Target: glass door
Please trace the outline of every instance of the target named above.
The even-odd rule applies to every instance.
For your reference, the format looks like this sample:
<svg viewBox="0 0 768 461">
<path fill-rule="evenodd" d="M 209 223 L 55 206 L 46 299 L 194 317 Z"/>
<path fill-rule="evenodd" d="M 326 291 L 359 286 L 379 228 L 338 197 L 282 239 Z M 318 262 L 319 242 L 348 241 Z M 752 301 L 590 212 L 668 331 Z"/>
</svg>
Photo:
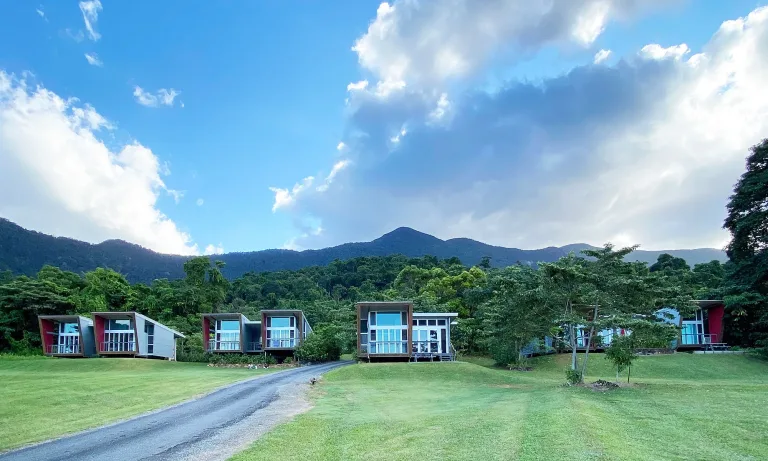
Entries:
<svg viewBox="0 0 768 461">
<path fill-rule="evenodd" d="M 79 334 L 79 327 L 77 323 L 59 323 L 58 342 L 55 353 L 62 354 L 75 354 L 80 353 Z"/>
</svg>

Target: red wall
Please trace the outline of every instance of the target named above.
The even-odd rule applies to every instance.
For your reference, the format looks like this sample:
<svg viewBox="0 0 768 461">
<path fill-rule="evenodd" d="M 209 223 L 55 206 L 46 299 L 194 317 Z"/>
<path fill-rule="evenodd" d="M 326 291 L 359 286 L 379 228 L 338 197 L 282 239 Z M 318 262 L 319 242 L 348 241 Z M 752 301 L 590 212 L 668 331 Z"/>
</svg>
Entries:
<svg viewBox="0 0 768 461">
<path fill-rule="evenodd" d="M 40 319 L 41 332 L 41 336 L 43 347 L 43 351 L 46 355 L 49 351 L 49 347 L 53 345 L 54 337 L 52 333 L 55 333 L 55 325 L 53 321 L 45 319 Z"/>
<path fill-rule="evenodd" d="M 102 347 L 102 343 L 104 342 L 104 319 L 99 316 L 94 316 L 94 332 L 96 344 L 96 348 L 99 353 Z"/>
<path fill-rule="evenodd" d="M 205 316 L 204 316 L 202 320 L 203 338 L 203 343 L 204 351 L 208 351 L 209 341 L 210 320 L 211 319 Z"/>
<path fill-rule="evenodd" d="M 710 334 L 717 335 L 713 338 L 713 342 L 722 342 L 723 336 L 723 325 L 724 309 L 724 305 L 718 305 L 720 306 L 713 307 L 708 310 L 708 328 Z"/>
</svg>

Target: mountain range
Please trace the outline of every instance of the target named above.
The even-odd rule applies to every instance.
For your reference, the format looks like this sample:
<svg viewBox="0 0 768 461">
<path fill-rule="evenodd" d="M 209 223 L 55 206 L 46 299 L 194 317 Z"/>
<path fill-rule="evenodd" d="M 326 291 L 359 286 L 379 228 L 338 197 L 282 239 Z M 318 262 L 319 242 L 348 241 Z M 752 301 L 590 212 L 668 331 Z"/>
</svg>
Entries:
<svg viewBox="0 0 768 461">
<path fill-rule="evenodd" d="M 299 251 L 277 249 L 248 252 L 225 253 L 212 258 L 225 261 L 224 275 L 231 280 L 251 271 L 257 272 L 300 269 L 304 267 L 327 264 L 337 259 L 341 260 L 365 256 L 383 256 L 401 254 L 410 257 L 430 255 L 442 258 L 458 257 L 464 264 L 471 265 L 479 263 L 483 257 L 490 257 L 493 267 L 505 267 L 519 262 L 529 264 L 554 261 L 572 252 L 594 247 L 584 243 L 530 250 L 493 246 L 466 238 L 444 240 L 409 228 L 401 227 L 370 242 L 348 243 L 324 249 Z M 9 270 L 17 274 L 35 275 L 43 265 L 48 264 L 78 273 L 89 271 L 99 267 L 107 267 L 122 273 L 129 281 L 149 283 L 158 278 L 178 279 L 184 276 L 183 263 L 190 257 L 161 254 L 122 240 L 107 240 L 97 245 L 63 237 L 56 237 L 25 229 L 8 220 L 0 218 L 0 271 Z M 638 250 L 630 255 L 633 260 L 653 263 L 661 253 L 668 253 L 686 260 L 690 265 L 715 260 L 726 261 L 727 257 L 722 250 L 710 248 L 654 251 Z"/>
</svg>

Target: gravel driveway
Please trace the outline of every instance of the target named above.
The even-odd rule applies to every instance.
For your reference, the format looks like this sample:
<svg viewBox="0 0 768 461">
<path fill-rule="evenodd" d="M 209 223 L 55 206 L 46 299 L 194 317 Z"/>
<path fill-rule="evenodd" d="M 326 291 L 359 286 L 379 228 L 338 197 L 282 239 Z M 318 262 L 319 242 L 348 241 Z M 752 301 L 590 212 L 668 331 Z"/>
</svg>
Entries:
<svg viewBox="0 0 768 461">
<path fill-rule="evenodd" d="M 87 431 L 0 455 L 0 461 L 77 460 L 85 461 L 110 459 L 119 460 L 223 460 L 245 447 L 274 426 L 309 408 L 304 396 L 310 379 L 351 362 L 335 362 L 280 371 L 226 387 L 198 399 L 118 423 Z M 85 411 L 99 411 L 95 409 L 84 408 Z"/>
</svg>

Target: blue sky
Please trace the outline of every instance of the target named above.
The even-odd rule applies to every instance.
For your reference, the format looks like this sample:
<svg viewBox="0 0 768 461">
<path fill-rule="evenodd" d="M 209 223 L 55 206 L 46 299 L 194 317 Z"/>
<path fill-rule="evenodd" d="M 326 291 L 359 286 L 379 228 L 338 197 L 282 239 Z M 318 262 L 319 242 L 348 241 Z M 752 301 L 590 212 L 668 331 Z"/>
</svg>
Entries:
<svg viewBox="0 0 768 461">
<path fill-rule="evenodd" d="M 525 1 L 499 0 L 480 14 L 503 32 L 491 39 L 472 25 L 473 13 L 445 16 L 446 8 L 477 8 L 473 2 L 458 0 L 421 5 L 413 1 L 397 1 L 382 11 L 378 2 L 357 0 L 332 2 L 99 2 L 55 1 L 6 3 L 0 21 L 0 67 L 13 89 L 23 88 L 28 96 L 43 88 L 74 107 L 92 107 L 105 121 L 86 128 L 108 148 L 84 157 L 69 153 L 67 141 L 52 141 L 60 129 L 44 125 L 41 110 L 29 116 L 30 136 L 53 143 L 29 147 L 17 125 L 23 101 L 0 97 L 7 117 L 0 120 L 7 147 L 0 147 L 0 163 L 17 191 L 36 185 L 30 199 L 0 197 L 0 215 L 33 229 L 95 242 L 119 237 L 163 252 L 242 251 L 284 247 L 307 248 L 371 239 L 398 226 L 409 226 L 446 238 L 464 236 L 496 244 L 529 248 L 580 241 L 640 243 L 646 248 L 719 245 L 724 237 L 718 223 L 729 185 L 735 182 L 748 147 L 759 140 L 750 132 L 721 146 L 733 151 L 726 166 L 715 162 L 690 169 L 703 175 L 656 187 L 661 197 L 702 179 L 720 184 L 717 197 L 684 193 L 678 200 L 649 208 L 639 204 L 631 216 L 614 216 L 612 209 L 632 192 L 627 191 L 588 211 L 589 222 L 579 224 L 584 214 L 553 209 L 542 215 L 534 197 L 502 184 L 525 184 L 533 164 L 559 165 L 573 161 L 596 168 L 582 173 L 600 177 L 601 171 L 653 171 L 656 152 L 638 151 L 633 160 L 648 158 L 648 163 L 618 163 L 614 158 L 581 158 L 567 152 L 606 149 L 607 140 L 577 135 L 611 129 L 637 139 L 626 127 L 650 123 L 646 119 L 615 127 L 607 121 L 639 109 L 671 126 L 683 120 L 666 106 L 645 104 L 644 84 L 627 86 L 639 94 L 609 107 L 610 119 L 586 112 L 607 103 L 581 95 L 585 113 L 563 121 L 547 116 L 521 132 L 532 151 L 516 151 L 517 140 L 458 125 L 482 93 L 494 101 L 496 121 L 534 117 L 518 92 L 508 93 L 512 105 L 499 106 L 500 97 L 521 81 L 545 87 L 573 69 L 591 70 L 619 86 L 627 72 L 654 72 L 636 56 L 645 45 L 658 44 L 663 48 L 685 43 L 690 51 L 684 56 L 657 58 L 659 85 L 699 82 L 720 71 L 713 68 L 691 77 L 660 61 L 683 61 L 701 52 L 725 20 L 745 17 L 762 4 L 753 0 L 647 2 L 643 9 L 626 8 L 614 1 L 599 30 L 585 40 L 571 18 L 575 13 L 591 20 L 597 0 L 555 2 L 549 12 L 526 11 Z M 111 165 L 68 185 L 51 159 L 28 160 L 45 149 L 56 149 L 55 160 L 77 168 L 78 162 L 99 163 L 108 158 L 136 174 L 130 181 L 116 177 Z M 444 75 L 422 63 L 442 53 L 441 43 L 463 63 L 461 71 L 447 70 Z M 513 5 L 521 16 L 558 18 L 555 24 L 529 29 L 508 13 Z M 113 158 L 134 142 L 152 151 L 135 164 Z M 578 188 L 577 169 L 540 177 L 553 179 L 551 195 L 563 178 Z M 88 2 L 97 14 L 91 22 L 96 37 L 87 30 L 81 5 Z M 696 212 L 705 219 L 691 233 L 688 212 L 706 203 L 709 208 Z M 394 92 L 376 95 L 375 82 L 403 82 Z M 152 108 L 137 102 L 136 86 L 148 94 Z M 520 198 L 523 204 L 495 202 L 506 193 Z M 584 192 L 584 200 L 607 196 L 606 189 Z M 604 63 L 592 64 L 600 49 L 612 51 Z M 178 93 L 168 105 L 162 104 L 161 91 Z M 442 94 L 446 116 L 433 117 Z M 358 39 L 369 37 L 365 50 L 351 50 Z M 275 190 L 286 189 L 288 200 L 277 204 Z M 474 44 L 478 52 L 461 54 L 463 42 Z M 349 83 L 370 82 L 364 90 L 348 89 Z M 558 80 L 573 92 L 575 77 Z M 576 121 L 594 116 L 594 124 L 586 128 Z M 555 135 L 572 140 L 566 145 L 548 138 Z M 91 65 L 84 55 L 96 56 L 100 65 Z M 405 70 L 397 66 L 403 56 L 410 60 Z M 438 37 L 434 45 L 423 46 L 426 37 Z M 676 86 L 663 86 L 668 92 L 685 93 Z M 763 24 L 756 19 L 750 25 L 759 32 Z M 312 186 L 297 188 L 310 175 Z M 528 137 L 533 129 L 541 134 L 534 140 Z M 562 112 L 553 105 L 546 114 Z M 435 155 L 442 148 L 451 155 Z"/>
</svg>

